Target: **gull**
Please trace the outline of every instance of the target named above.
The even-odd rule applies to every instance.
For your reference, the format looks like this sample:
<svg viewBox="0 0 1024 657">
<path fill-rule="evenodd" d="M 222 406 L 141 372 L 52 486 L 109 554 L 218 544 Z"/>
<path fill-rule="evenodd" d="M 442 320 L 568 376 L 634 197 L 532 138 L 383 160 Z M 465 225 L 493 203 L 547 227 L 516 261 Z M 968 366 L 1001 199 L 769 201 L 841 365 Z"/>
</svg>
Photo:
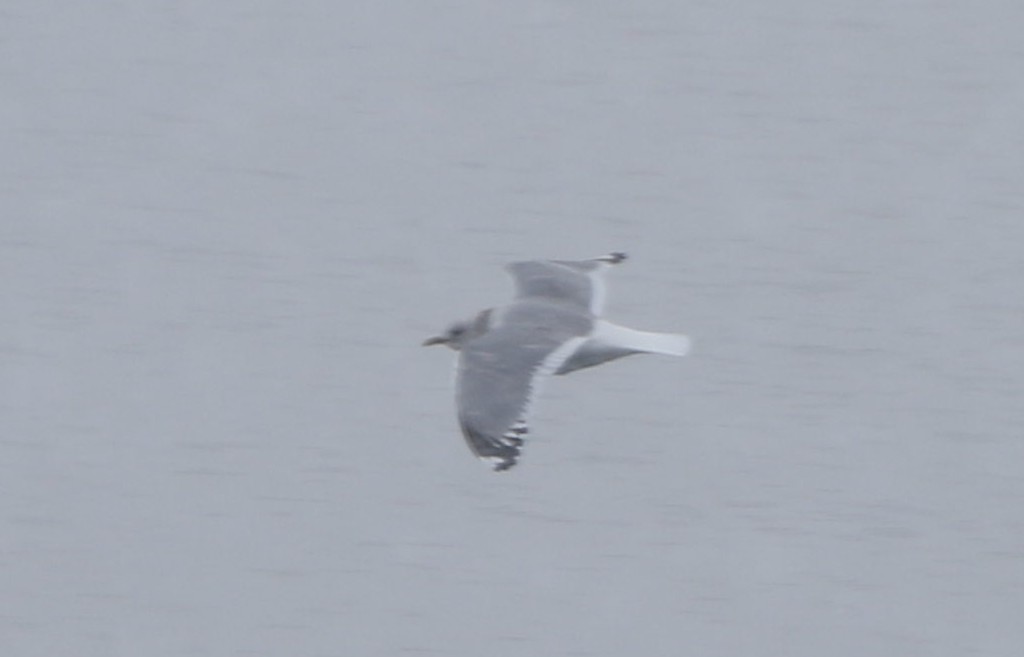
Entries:
<svg viewBox="0 0 1024 657">
<path fill-rule="evenodd" d="M 443 344 L 459 352 L 456 369 L 456 410 L 462 433 L 471 451 L 498 471 L 508 470 L 518 462 L 528 430 L 527 420 L 544 380 L 550 375 L 562 375 L 633 354 L 650 353 L 683 356 L 690 350 L 690 340 L 686 335 L 641 331 L 621 326 L 601 318 L 606 295 L 605 274 L 609 268 L 626 260 L 626 253 L 614 252 L 596 258 L 579 261 L 539 260 L 510 263 L 506 268 L 515 281 L 515 297 L 509 305 L 483 310 L 470 319 L 452 323 L 441 335 L 424 340 L 423 346 Z"/>
</svg>

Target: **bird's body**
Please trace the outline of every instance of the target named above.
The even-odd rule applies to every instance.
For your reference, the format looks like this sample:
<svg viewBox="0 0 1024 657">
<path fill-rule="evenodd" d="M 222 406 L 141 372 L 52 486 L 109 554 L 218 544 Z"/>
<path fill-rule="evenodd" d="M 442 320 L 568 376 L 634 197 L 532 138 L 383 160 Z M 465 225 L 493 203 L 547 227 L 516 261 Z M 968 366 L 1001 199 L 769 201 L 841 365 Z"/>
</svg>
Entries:
<svg viewBox="0 0 1024 657">
<path fill-rule="evenodd" d="M 637 331 L 599 319 L 605 297 L 603 275 L 607 268 L 627 258 L 624 253 L 613 253 L 588 261 L 530 261 L 514 263 L 506 267 L 515 280 L 517 295 L 509 305 L 480 312 L 474 319 L 453 324 L 444 335 L 429 339 L 424 344 L 445 344 L 460 352 L 456 380 L 456 402 L 461 428 L 471 450 L 480 458 L 492 463 L 495 470 L 506 470 L 516 464 L 528 429 L 526 424 L 531 405 L 544 379 L 550 374 L 564 374 L 636 353 L 660 353 L 681 356 L 689 350 L 689 339 L 682 335 Z"/>
</svg>

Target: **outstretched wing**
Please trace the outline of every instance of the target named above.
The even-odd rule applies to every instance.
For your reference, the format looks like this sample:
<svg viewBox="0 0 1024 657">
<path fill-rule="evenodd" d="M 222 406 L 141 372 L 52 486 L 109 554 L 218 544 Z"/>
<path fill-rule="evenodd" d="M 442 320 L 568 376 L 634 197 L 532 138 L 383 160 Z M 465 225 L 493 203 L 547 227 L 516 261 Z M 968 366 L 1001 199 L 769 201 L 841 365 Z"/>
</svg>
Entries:
<svg viewBox="0 0 1024 657">
<path fill-rule="evenodd" d="M 532 403 L 539 394 L 543 380 L 559 368 L 587 338 L 578 330 L 587 320 L 578 317 L 574 327 L 556 322 L 529 322 L 517 321 L 506 323 L 469 342 L 460 350 L 456 384 L 456 399 L 459 421 L 468 446 L 480 458 L 491 462 L 497 471 L 506 470 L 515 465 L 528 430 L 527 422 Z"/>
<path fill-rule="evenodd" d="M 506 267 L 515 280 L 517 299 L 541 298 L 572 305 L 597 316 L 602 312 L 606 295 L 604 275 L 609 266 L 620 263 L 627 258 L 626 253 L 616 252 L 598 258 L 580 261 L 528 261 L 512 263 Z"/>
</svg>

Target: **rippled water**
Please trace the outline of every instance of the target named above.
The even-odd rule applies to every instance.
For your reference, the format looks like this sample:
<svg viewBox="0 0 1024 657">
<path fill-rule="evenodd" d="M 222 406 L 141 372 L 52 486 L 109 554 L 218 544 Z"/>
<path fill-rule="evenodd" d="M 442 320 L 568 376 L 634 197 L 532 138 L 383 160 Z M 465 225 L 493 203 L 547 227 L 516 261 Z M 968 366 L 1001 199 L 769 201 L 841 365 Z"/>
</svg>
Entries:
<svg viewBox="0 0 1024 657">
<path fill-rule="evenodd" d="M 2 147 L 0 151 L 0 482 L 0 644 L 9 655 L 719 655 L 1017 655 L 1024 640 L 1019 611 L 1024 604 L 1024 296 L 1024 51 L 1019 3 L 872 2 L 590 3 L 551 0 L 520 3 L 423 2 L 352 7 L 341 3 L 13 3 L 0 21 Z M 689 359 L 634 358 L 550 382 L 521 466 L 497 476 L 474 462 L 461 442 L 451 408 L 451 353 L 417 346 L 449 320 L 508 298 L 503 262 L 530 257 L 582 258 L 618 248 L 634 257 L 614 274 L 609 316 L 633 327 L 689 332 L 696 344 Z"/>
</svg>

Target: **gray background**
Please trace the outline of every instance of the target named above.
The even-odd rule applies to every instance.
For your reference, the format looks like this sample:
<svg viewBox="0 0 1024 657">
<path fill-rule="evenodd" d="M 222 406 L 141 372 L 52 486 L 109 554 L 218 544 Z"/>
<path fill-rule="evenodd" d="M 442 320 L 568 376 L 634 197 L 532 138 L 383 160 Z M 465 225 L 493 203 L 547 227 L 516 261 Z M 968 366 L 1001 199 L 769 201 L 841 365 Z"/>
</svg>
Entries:
<svg viewBox="0 0 1024 657">
<path fill-rule="evenodd" d="M 6 2 L 0 10 L 0 648 L 5 656 L 696 655 L 1019 655 L 1024 645 L 1024 295 L 1024 3 L 1007 1 L 698 1 L 136 2 Z M 450 320 L 509 298 L 502 263 L 532 257 L 584 258 L 616 249 L 634 257 L 615 272 L 608 315 L 632 327 L 689 332 L 696 346 L 689 359 L 638 357 L 549 382 L 522 465 L 497 476 L 471 459 L 451 412 L 451 353 L 417 346 Z"/>
</svg>

